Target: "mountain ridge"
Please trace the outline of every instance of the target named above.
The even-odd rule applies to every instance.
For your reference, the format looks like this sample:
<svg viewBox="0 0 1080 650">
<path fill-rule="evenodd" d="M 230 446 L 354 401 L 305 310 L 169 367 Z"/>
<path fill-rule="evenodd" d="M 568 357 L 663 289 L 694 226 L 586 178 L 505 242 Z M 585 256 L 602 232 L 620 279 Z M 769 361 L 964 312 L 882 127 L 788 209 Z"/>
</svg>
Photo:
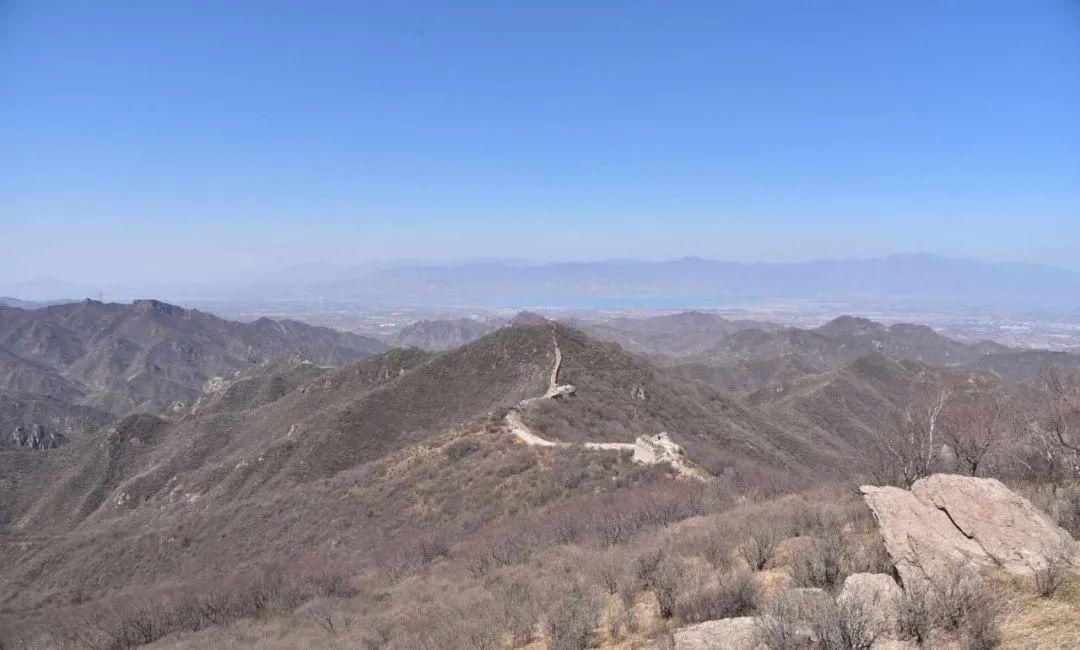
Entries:
<svg viewBox="0 0 1080 650">
<path fill-rule="evenodd" d="M 56 405 L 67 403 L 74 413 L 87 407 L 117 416 L 132 412 L 166 414 L 189 406 L 202 392 L 208 380 L 292 354 L 322 365 L 341 365 L 388 348 L 385 344 L 370 338 L 293 321 L 259 320 L 248 324 L 229 321 L 195 310 L 189 310 L 157 300 L 140 300 L 127 305 L 86 301 L 27 310 L 0 307 L 0 391 L 10 397 L 0 417 L 0 424 L 10 426 L 13 421 L 25 421 L 27 409 L 10 406 L 18 395 L 33 395 L 54 400 L 47 409 L 55 420 Z M 2 432 L 5 445 L 10 431 Z M 65 430 L 65 435 L 84 431 Z"/>
</svg>

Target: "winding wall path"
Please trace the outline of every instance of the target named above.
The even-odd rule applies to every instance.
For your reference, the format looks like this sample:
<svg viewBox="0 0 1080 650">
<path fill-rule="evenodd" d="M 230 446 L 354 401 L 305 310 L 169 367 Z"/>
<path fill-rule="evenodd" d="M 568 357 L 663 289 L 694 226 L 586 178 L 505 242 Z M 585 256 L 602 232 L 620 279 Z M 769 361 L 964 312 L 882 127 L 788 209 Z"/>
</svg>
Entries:
<svg viewBox="0 0 1080 650">
<path fill-rule="evenodd" d="M 630 451 L 635 462 L 646 464 L 668 463 L 681 475 L 701 479 L 705 478 L 702 471 L 687 464 L 681 448 L 672 442 L 665 432 L 654 436 L 642 436 L 634 443 L 598 442 L 584 442 L 581 446 L 587 449 L 611 451 Z M 558 385 L 558 375 L 562 360 L 562 353 L 553 330 L 552 339 L 555 352 L 555 359 L 551 372 L 547 389 L 544 395 L 523 400 L 509 411 L 505 418 L 505 424 L 510 433 L 527 445 L 546 447 L 570 447 L 572 443 L 549 440 L 534 433 L 525 423 L 522 416 L 523 410 L 542 400 L 547 400 L 574 393 L 577 389 L 571 384 Z"/>
</svg>

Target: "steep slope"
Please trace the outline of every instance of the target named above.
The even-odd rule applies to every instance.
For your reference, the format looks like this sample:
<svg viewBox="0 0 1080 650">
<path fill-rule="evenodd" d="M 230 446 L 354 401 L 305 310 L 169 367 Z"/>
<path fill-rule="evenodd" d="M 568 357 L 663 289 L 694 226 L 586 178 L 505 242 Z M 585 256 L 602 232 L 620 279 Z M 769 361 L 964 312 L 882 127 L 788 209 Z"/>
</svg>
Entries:
<svg viewBox="0 0 1080 650">
<path fill-rule="evenodd" d="M 196 310 L 188 310 L 152 300 L 139 300 L 128 306 L 87 301 L 32 310 L 0 308 L 0 388 L 49 395 L 74 403 L 96 407 L 118 415 L 135 410 L 163 413 L 176 401 L 189 403 L 198 396 L 206 380 L 283 356 L 298 355 L 320 365 L 341 365 L 387 348 L 370 338 L 294 322 L 263 319 L 250 324 L 230 322 Z"/>
<path fill-rule="evenodd" d="M 912 385 L 921 373 L 930 369 L 915 362 L 896 360 L 879 352 L 871 352 L 849 364 L 827 372 L 764 388 L 748 396 L 748 401 L 791 426 L 811 427 L 831 432 L 856 449 L 864 449 L 867 438 L 888 425 L 890 416 L 907 403 Z"/>
<path fill-rule="evenodd" d="M 46 395 L 0 391 L 0 446 L 26 447 L 27 443 L 23 436 L 32 432 L 39 433 L 61 442 L 97 430 L 113 419 L 112 415 L 95 408 L 77 405 Z"/>
<path fill-rule="evenodd" d="M 941 367 L 910 360 L 898 360 L 879 352 L 871 352 L 846 365 L 827 372 L 764 388 L 748 396 L 746 400 L 764 411 L 784 428 L 799 430 L 816 430 L 839 439 L 851 449 L 860 452 L 867 451 L 867 441 L 894 425 L 893 416 L 907 407 L 916 386 L 930 382 L 949 386 L 954 397 L 959 399 L 966 394 L 1013 394 L 1021 404 L 1035 399 L 1031 387 L 1013 386 L 991 373 L 966 367 Z"/>
<path fill-rule="evenodd" d="M 81 387 L 65 378 L 58 372 L 45 363 L 36 362 L 21 358 L 0 347 L 0 390 L 50 397 L 67 402 L 76 402 L 84 398 L 85 394 Z"/>
</svg>

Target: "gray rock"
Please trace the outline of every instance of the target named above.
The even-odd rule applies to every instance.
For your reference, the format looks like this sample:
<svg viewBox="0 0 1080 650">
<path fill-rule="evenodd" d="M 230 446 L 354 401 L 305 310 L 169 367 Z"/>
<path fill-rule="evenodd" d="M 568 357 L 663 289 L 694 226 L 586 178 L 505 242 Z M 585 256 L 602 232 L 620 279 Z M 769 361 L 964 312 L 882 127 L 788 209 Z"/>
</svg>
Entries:
<svg viewBox="0 0 1080 650">
<path fill-rule="evenodd" d="M 868 618 L 872 627 L 871 631 L 874 638 L 895 634 L 898 625 L 901 590 L 892 577 L 884 574 L 858 573 L 847 576 L 836 602 L 842 609 L 855 612 Z"/>
<path fill-rule="evenodd" d="M 911 491 L 918 498 L 944 512 L 963 535 L 979 544 L 992 559 L 1008 572 L 1022 575 L 1044 564 L 1047 552 L 1061 551 L 1072 556 L 1074 543 L 1070 535 L 1024 498 L 1014 493 L 997 480 L 938 474 L 922 479 L 913 484 Z"/>
<path fill-rule="evenodd" d="M 704 622 L 679 629 L 673 633 L 675 650 L 755 650 L 759 647 L 757 619 L 753 617 L 738 617 Z"/>
<path fill-rule="evenodd" d="M 43 425 L 37 423 L 27 426 L 17 426 L 12 435 L 12 441 L 16 447 L 28 448 L 38 450 L 54 449 L 65 443 L 66 439 L 63 435 L 46 429 Z"/>
<path fill-rule="evenodd" d="M 1028 575 L 1047 553 L 1062 549 L 1071 555 L 1075 553 L 1075 544 L 1069 535 L 1023 498 L 1013 493 L 996 480 L 950 475 L 935 475 L 916 482 L 910 491 L 892 487 L 862 486 L 861 493 L 876 517 L 887 549 L 902 580 L 907 583 L 938 575 L 949 566 L 960 564 L 978 567 L 996 565 L 1013 574 Z"/>
</svg>

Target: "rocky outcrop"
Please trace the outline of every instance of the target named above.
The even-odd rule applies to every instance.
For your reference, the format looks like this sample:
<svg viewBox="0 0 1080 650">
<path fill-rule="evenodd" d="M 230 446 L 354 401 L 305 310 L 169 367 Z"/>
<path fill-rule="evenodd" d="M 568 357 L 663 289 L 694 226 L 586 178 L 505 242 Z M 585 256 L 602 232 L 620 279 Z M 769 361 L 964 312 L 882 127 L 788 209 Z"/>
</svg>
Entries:
<svg viewBox="0 0 1080 650">
<path fill-rule="evenodd" d="M 635 461 L 647 464 L 655 464 L 661 462 L 676 464 L 681 464 L 686 456 L 683 448 L 672 441 L 666 431 L 652 436 L 640 436 L 635 440 L 634 457 Z"/>
<path fill-rule="evenodd" d="M 676 650 L 707 650 L 721 648 L 728 650 L 757 650 L 761 645 L 758 639 L 758 623 L 756 617 L 738 617 L 704 622 L 675 630 L 667 647 Z M 649 646 L 659 650 L 663 645 Z"/>
<path fill-rule="evenodd" d="M 946 513 L 951 521 L 964 536 L 980 545 L 995 563 L 1010 573 L 1023 574 L 1044 563 L 1047 553 L 1058 551 L 1073 551 L 1074 542 L 1067 532 L 1055 524 L 1047 515 L 994 479 L 980 479 L 951 475 L 935 475 L 916 482 L 912 487 L 912 493 L 921 500 Z"/>
<path fill-rule="evenodd" d="M 1012 492 L 997 480 L 949 475 L 936 475 L 918 480 L 909 491 L 893 487 L 862 486 L 863 498 L 875 514 L 887 549 L 904 583 L 936 575 L 950 564 L 965 564 L 977 567 L 996 566 L 1012 574 L 1030 575 L 1033 569 L 1041 565 L 1048 554 L 1065 552 L 1069 557 L 1075 557 L 1075 543 L 1067 533 L 1025 499 Z"/>
<path fill-rule="evenodd" d="M 65 443 L 66 439 L 63 435 L 47 429 L 42 424 L 33 424 L 25 426 L 17 426 L 12 433 L 12 442 L 17 447 L 28 448 L 38 450 L 54 449 Z"/>
<path fill-rule="evenodd" d="M 889 575 L 862 573 L 848 576 L 836 601 L 824 590 L 815 588 L 787 589 L 774 595 L 775 601 L 758 617 L 739 617 L 702 622 L 675 630 L 662 640 L 646 646 L 646 650 L 766 650 L 782 639 L 782 647 L 791 650 L 810 650 L 831 645 L 818 636 L 826 630 L 817 624 L 847 615 L 868 623 L 861 631 L 858 647 L 870 647 L 876 650 L 906 650 L 912 646 L 896 641 L 901 589 Z"/>
</svg>

